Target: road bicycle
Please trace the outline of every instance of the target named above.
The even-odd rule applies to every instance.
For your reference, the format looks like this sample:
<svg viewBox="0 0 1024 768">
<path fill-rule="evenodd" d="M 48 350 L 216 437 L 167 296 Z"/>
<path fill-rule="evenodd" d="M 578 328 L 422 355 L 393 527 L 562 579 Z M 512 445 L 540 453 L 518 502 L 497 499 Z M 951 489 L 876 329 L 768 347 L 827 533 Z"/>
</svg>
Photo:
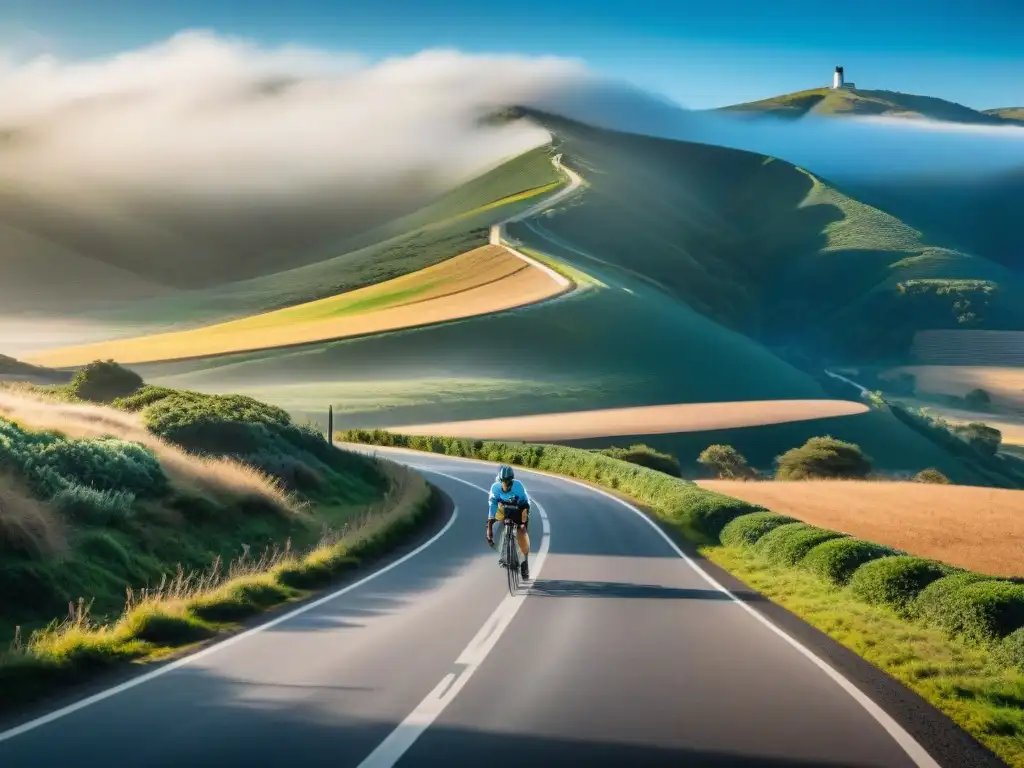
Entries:
<svg viewBox="0 0 1024 768">
<path fill-rule="evenodd" d="M 519 550 L 517 539 L 518 515 L 512 517 L 505 515 L 505 507 L 510 507 L 523 511 L 524 507 L 516 501 L 505 503 L 499 502 L 496 516 L 496 520 L 502 523 L 503 527 L 500 544 L 498 546 L 503 564 L 507 572 L 508 586 L 511 595 L 515 595 L 520 583 L 521 577 Z"/>
</svg>

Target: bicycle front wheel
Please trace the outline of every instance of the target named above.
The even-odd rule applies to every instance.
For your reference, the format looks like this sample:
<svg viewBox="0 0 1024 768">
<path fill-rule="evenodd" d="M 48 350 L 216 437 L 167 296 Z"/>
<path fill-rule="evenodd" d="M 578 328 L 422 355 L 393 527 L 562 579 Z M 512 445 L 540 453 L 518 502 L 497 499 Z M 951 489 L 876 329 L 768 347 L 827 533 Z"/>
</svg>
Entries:
<svg viewBox="0 0 1024 768">
<path fill-rule="evenodd" d="M 514 531 L 508 527 L 505 534 L 505 559 L 507 574 L 509 591 L 511 595 L 515 594 L 519 585 L 520 570 L 517 543 Z"/>
</svg>

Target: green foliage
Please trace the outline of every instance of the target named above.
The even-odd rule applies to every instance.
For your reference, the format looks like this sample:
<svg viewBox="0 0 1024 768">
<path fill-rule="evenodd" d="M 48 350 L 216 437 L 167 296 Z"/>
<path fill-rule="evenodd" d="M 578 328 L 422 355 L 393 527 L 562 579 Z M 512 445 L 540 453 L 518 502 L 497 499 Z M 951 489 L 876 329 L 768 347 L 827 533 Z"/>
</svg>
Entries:
<svg viewBox="0 0 1024 768">
<path fill-rule="evenodd" d="M 1000 661 L 1008 666 L 1014 667 L 1024 672 L 1024 626 L 1009 634 L 996 648 L 996 656 Z"/>
<path fill-rule="evenodd" d="M 286 487 L 320 500 L 357 496 L 369 496 L 383 488 L 383 481 L 370 462 L 362 456 L 336 451 L 314 425 L 294 425 L 287 411 L 242 395 L 212 395 L 182 391 L 156 398 L 141 411 L 145 423 L 152 432 L 190 451 L 206 455 L 229 456 L 255 466 L 283 482 Z"/>
<path fill-rule="evenodd" d="M 127 491 L 99 490 L 95 488 L 81 485 L 69 485 L 56 493 L 52 499 L 53 504 L 58 510 L 71 519 L 84 524 L 103 527 L 116 527 L 124 525 L 133 515 L 134 494 Z"/>
<path fill-rule="evenodd" d="M 951 573 L 953 569 L 943 563 L 908 555 L 897 555 L 873 560 L 861 565 L 854 573 L 850 581 L 851 592 L 858 598 L 869 603 L 887 606 L 905 614 L 921 591 L 935 580 Z"/>
<path fill-rule="evenodd" d="M 844 585 L 848 583 L 857 569 L 865 563 L 881 558 L 897 555 L 897 551 L 889 547 L 850 537 L 844 537 L 826 541 L 815 546 L 811 549 L 801 563 L 803 567 L 829 582 L 838 585 Z"/>
<path fill-rule="evenodd" d="M 908 612 L 913 616 L 932 626 L 942 626 L 945 616 L 950 610 L 952 596 L 967 586 L 983 581 L 990 581 L 991 577 L 967 571 L 956 571 L 940 578 L 927 585 L 908 608 Z"/>
<path fill-rule="evenodd" d="M 987 580 L 964 584 L 958 589 L 950 590 L 940 602 L 943 610 L 934 612 L 930 618 L 950 634 L 977 641 L 992 641 L 1001 639 L 1015 630 L 1024 627 L 1024 585 L 998 580 Z"/>
<path fill-rule="evenodd" d="M 85 499 L 90 495 L 75 489 L 81 487 L 112 493 L 103 504 L 113 510 L 121 507 L 119 492 L 150 499 L 160 496 L 168 490 L 168 480 L 155 456 L 145 446 L 114 438 L 73 439 L 56 432 L 38 432 L 25 429 L 13 422 L 0 418 L 0 466 L 12 470 L 29 484 L 42 499 L 50 499 L 67 490 L 66 503 L 77 504 L 70 499 Z"/>
<path fill-rule="evenodd" d="M 681 477 L 681 469 L 678 459 L 670 454 L 664 453 L 644 444 L 634 444 L 628 448 L 612 447 L 599 451 L 604 455 L 617 459 L 649 468 L 676 477 Z"/>
<path fill-rule="evenodd" d="M 777 458 L 776 480 L 831 479 L 863 479 L 871 473 L 872 465 L 870 458 L 866 457 L 858 446 L 829 436 L 811 438 L 801 447 L 792 449 Z"/>
<path fill-rule="evenodd" d="M 794 518 L 770 512 L 756 512 L 736 517 L 723 528 L 720 537 L 722 544 L 729 546 L 751 546 L 755 544 L 765 535 L 781 525 L 797 522 Z"/>
<path fill-rule="evenodd" d="M 143 379 L 139 375 L 111 360 L 103 361 L 98 360 L 88 364 L 76 372 L 69 386 L 70 393 L 83 400 L 101 403 L 108 403 L 117 398 L 130 395 L 143 386 Z"/>
<path fill-rule="evenodd" d="M 932 484 L 950 484 L 950 481 L 944 474 L 933 468 L 927 468 L 917 473 L 913 478 L 913 482 Z"/>
<path fill-rule="evenodd" d="M 129 412 L 137 412 L 150 405 L 179 392 L 173 389 L 146 384 L 132 394 L 124 397 L 119 397 L 110 402 L 111 406 Z"/>
<path fill-rule="evenodd" d="M 763 536 L 756 544 L 756 549 L 765 559 L 773 564 L 791 566 L 800 562 L 808 552 L 820 543 L 845 536 L 845 534 L 818 528 L 801 522 L 794 522 L 778 526 Z"/>
<path fill-rule="evenodd" d="M 716 541 L 723 528 L 734 518 L 760 508 L 726 496 L 704 490 L 689 481 L 590 451 L 554 445 L 522 444 L 426 436 L 407 436 L 379 430 L 350 430 L 339 436 L 345 442 L 407 448 L 435 453 L 479 459 L 500 464 L 509 464 L 553 472 L 604 485 L 620 491 L 655 509 L 660 516 L 701 540 Z"/>
<path fill-rule="evenodd" d="M 714 444 L 702 451 L 697 460 L 699 464 L 716 473 L 717 477 L 728 479 L 753 479 L 758 476 L 757 472 L 750 467 L 745 457 L 730 445 Z"/>
<path fill-rule="evenodd" d="M 956 425 L 952 427 L 952 431 L 985 456 L 993 456 L 997 453 L 1002 440 L 1002 435 L 1000 430 L 980 422 L 973 422 L 966 425 Z"/>
</svg>

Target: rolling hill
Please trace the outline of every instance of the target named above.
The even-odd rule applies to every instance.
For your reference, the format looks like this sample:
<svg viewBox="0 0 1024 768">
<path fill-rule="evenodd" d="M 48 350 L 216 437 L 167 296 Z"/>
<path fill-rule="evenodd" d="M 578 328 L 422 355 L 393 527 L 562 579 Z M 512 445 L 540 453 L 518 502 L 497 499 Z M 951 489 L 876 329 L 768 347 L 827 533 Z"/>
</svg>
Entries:
<svg viewBox="0 0 1024 768">
<path fill-rule="evenodd" d="M 901 117 L 986 125 L 1003 125 L 1019 122 L 1021 110 L 1007 109 L 979 111 L 957 103 L 938 98 L 890 91 L 846 88 L 838 89 L 822 87 L 725 107 L 715 111 L 758 114 L 787 119 L 798 119 L 807 115 L 838 116 L 848 115 Z"/>
<path fill-rule="evenodd" d="M 1007 107 L 987 110 L 983 110 L 984 113 L 998 117 L 1002 119 L 1017 122 L 1024 124 L 1024 107 Z"/>
<path fill-rule="evenodd" d="M 772 350 L 783 342 L 875 356 L 874 341 L 895 338 L 895 352 L 911 342 L 923 300 L 898 288 L 916 279 L 932 280 L 930 298 L 945 312 L 962 297 L 947 297 L 937 288 L 957 279 L 1008 280 L 1000 265 L 930 244 L 920 231 L 843 193 L 827 182 L 780 160 L 736 150 L 600 130 L 547 114 L 521 111 L 520 117 L 538 121 L 556 136 L 553 148 L 587 183 L 582 191 L 547 213 L 507 226 L 509 240 L 526 252 L 540 254 L 593 277 L 592 289 L 552 302 L 442 324 L 302 347 L 135 366 L 149 382 L 209 391 L 239 391 L 283 405 L 301 416 L 322 422 L 328 404 L 335 405 L 338 427 L 374 427 L 675 403 L 828 399 L 814 368 L 797 369 Z M 761 465 L 813 435 L 830 434 L 862 444 L 883 468 L 909 470 L 933 466 L 964 482 L 992 482 L 886 412 L 874 410 L 858 415 L 643 437 L 688 461 L 711 442 L 731 442 Z M 582 445 L 608 444 L 607 437 L 579 441 Z"/>
</svg>

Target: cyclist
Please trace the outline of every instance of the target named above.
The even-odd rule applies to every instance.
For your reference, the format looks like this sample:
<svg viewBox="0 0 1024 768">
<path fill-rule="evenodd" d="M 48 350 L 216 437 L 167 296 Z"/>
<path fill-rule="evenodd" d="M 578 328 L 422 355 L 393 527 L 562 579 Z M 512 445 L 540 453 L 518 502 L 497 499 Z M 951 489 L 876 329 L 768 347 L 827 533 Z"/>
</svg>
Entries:
<svg viewBox="0 0 1024 768">
<path fill-rule="evenodd" d="M 530 499 L 522 482 L 515 479 L 514 472 L 511 466 L 502 465 L 490 490 L 486 538 L 489 546 L 494 546 L 493 531 L 499 502 L 503 504 L 506 517 L 511 516 L 514 521 L 518 523 L 518 543 L 523 555 L 521 566 L 521 575 L 524 580 L 529 579 L 528 557 L 530 548 L 528 532 L 528 515 L 530 507 Z M 504 565 L 503 555 L 498 564 Z"/>
</svg>

